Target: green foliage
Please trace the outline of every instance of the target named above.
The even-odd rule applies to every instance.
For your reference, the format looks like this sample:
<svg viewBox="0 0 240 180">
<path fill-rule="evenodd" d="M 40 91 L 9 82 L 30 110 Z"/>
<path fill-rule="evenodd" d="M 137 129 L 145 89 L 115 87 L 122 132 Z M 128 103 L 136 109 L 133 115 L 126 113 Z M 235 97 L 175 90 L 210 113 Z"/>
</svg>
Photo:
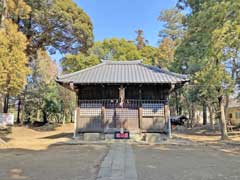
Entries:
<svg viewBox="0 0 240 180">
<path fill-rule="evenodd" d="M 195 76 L 195 84 L 200 86 L 198 95 L 199 97 L 204 99 L 206 102 L 211 101 L 215 99 L 215 101 L 217 97 L 223 94 L 229 94 L 233 91 L 231 91 L 233 88 L 233 81 L 229 75 L 225 70 L 224 66 L 217 66 L 217 67 L 213 64 L 208 64 L 208 65 L 204 67 L 201 71 L 197 72 Z"/>
<path fill-rule="evenodd" d="M 139 29 L 135 31 L 137 34 L 136 41 L 135 39 L 137 48 L 139 50 L 143 49 L 146 45 L 148 41 L 146 39 L 145 41 L 144 35 L 144 31 L 140 29 Z"/>
<path fill-rule="evenodd" d="M 27 36 L 30 41 L 28 52 L 30 54 L 34 54 L 40 48 L 49 47 L 50 52 L 54 54 L 57 50 L 63 53 L 69 53 L 86 52 L 88 48 L 92 46 L 93 42 L 93 29 L 91 21 L 87 14 L 80 8 L 71 0 L 51 0 L 53 1 L 45 0 L 40 1 L 30 0 L 24 0 L 32 9 L 31 18 L 21 21 L 20 25 L 21 29 Z"/>
<path fill-rule="evenodd" d="M 226 124 L 224 112 L 223 101 L 224 96 L 228 97 L 232 93 L 237 72 L 239 55 L 238 47 L 240 42 L 239 38 L 239 22 L 240 14 L 238 9 L 240 5 L 239 1 L 227 0 L 221 0 L 217 2 L 214 0 L 203 1 L 187 0 L 179 0 L 179 3 L 183 5 L 184 8 L 188 7 L 192 8 L 185 22 L 187 27 L 187 31 L 184 38 L 176 51 L 174 66 L 175 70 L 190 74 L 192 79 L 192 84 L 194 88 L 189 90 L 186 98 L 191 101 L 201 103 L 211 107 L 214 102 L 218 105 L 219 115 L 219 120 L 221 127 L 221 133 L 223 140 L 227 135 Z M 226 66 L 232 66 L 231 71 L 227 70 Z M 191 100 L 191 95 L 192 93 L 195 97 Z"/>
<path fill-rule="evenodd" d="M 55 107 L 61 103 L 56 103 L 57 95 L 58 97 L 57 90 L 57 86 L 54 81 L 58 71 L 57 72 L 57 67 L 56 63 L 51 60 L 47 53 L 43 50 L 39 50 L 37 53 L 37 58 L 29 65 L 31 65 L 32 73 L 30 77 L 24 93 L 25 93 L 25 97 L 24 110 L 26 115 L 26 119 L 30 118 L 35 120 L 39 120 L 39 113 L 42 111 L 46 112 L 47 115 L 56 111 L 57 107 Z M 48 110 L 53 110 L 53 112 L 52 112 Z"/>
<path fill-rule="evenodd" d="M 42 112 L 45 114 L 47 119 L 44 120 L 47 121 L 49 117 L 55 118 L 58 119 L 58 115 L 61 114 L 62 109 L 61 98 L 59 95 L 58 90 L 58 88 L 55 82 L 54 82 L 46 86 L 45 92 L 43 98 L 43 103 L 41 107 Z"/>
<path fill-rule="evenodd" d="M 8 0 L 7 3 L 8 14 L 10 15 L 11 19 L 15 21 L 16 22 L 20 19 L 25 19 L 29 18 L 29 15 L 31 11 L 31 7 L 27 5 L 25 1 L 23 0 Z"/>
<path fill-rule="evenodd" d="M 3 94 L 16 95 L 20 93 L 26 83 L 26 78 L 29 73 L 30 73 L 30 69 L 27 66 L 28 60 L 26 54 L 25 55 L 24 51 L 26 48 L 27 44 L 27 40 L 23 33 L 19 32 L 18 33 L 18 29 L 16 25 L 10 21 L 6 20 L 4 24 L 5 28 L 0 30 L 0 40 L 1 38 L 0 45 L 0 93 Z"/>
<path fill-rule="evenodd" d="M 83 54 L 79 53 L 81 54 L 73 55 L 66 55 L 64 59 L 62 61 L 63 71 L 66 73 L 76 72 L 76 71 L 92 66 L 97 64 L 100 63 L 100 62 L 97 56 L 95 55 L 91 55 L 87 56 Z"/>
<path fill-rule="evenodd" d="M 166 67 L 165 68 L 169 67 L 172 62 L 173 64 L 174 59 L 175 49 L 176 49 L 176 45 L 175 41 L 172 40 L 168 38 L 164 38 L 166 39 L 163 39 L 159 46 L 157 54 L 158 56 L 158 60 L 157 64 L 162 67 Z"/>
<path fill-rule="evenodd" d="M 142 59 L 143 63 L 152 65 L 155 64 L 155 65 L 159 64 L 157 48 L 150 46 L 144 46 L 142 49 L 138 50 L 136 44 L 135 46 L 134 42 L 123 39 L 111 38 L 113 39 L 105 39 L 104 41 L 100 42 L 96 42 L 92 48 L 88 50 L 88 55 L 83 55 L 85 54 L 80 53 L 76 55 L 66 55 L 62 61 L 61 63 L 63 68 L 63 71 L 66 73 L 74 72 L 100 63 L 100 60 L 108 60 L 106 59 L 115 60 L 133 60 Z"/>
<path fill-rule="evenodd" d="M 113 38 L 111 39 L 105 39 L 104 41 L 100 42 L 96 42 L 92 48 L 88 50 L 88 55 L 83 55 L 85 54 L 80 53 L 76 55 L 67 55 L 62 61 L 63 71 L 68 73 L 70 72 L 74 72 L 85 68 L 91 66 L 95 65 L 99 63 L 101 59 L 122 60 L 128 60 L 141 59 L 141 55 L 137 48 L 133 42 L 122 39 Z"/>
<path fill-rule="evenodd" d="M 161 40 L 168 38 L 174 41 L 176 41 L 181 38 L 183 38 L 184 33 L 184 29 L 183 22 L 185 16 L 183 14 L 179 9 L 175 8 L 170 8 L 172 9 L 169 9 L 161 11 L 160 15 L 158 18 L 159 21 L 163 23 L 164 23 L 164 28 L 159 32 L 159 36 Z"/>
<path fill-rule="evenodd" d="M 144 64 L 154 65 L 158 65 L 157 48 L 150 46 L 145 46 L 144 48 L 140 50 L 141 59 L 142 59 Z"/>
<path fill-rule="evenodd" d="M 96 42 L 93 47 L 89 51 L 89 53 L 95 55 L 100 59 L 122 60 L 132 60 L 141 59 L 141 56 L 137 48 L 134 43 L 134 42 L 123 39 L 111 38 L 113 39 L 106 39 L 101 42 Z"/>
<path fill-rule="evenodd" d="M 182 41 L 184 36 L 185 30 L 183 23 L 183 21 L 185 17 L 181 11 L 179 9 L 175 8 L 170 8 L 172 9 L 163 10 L 158 18 L 158 20 L 164 23 L 164 28 L 159 32 L 160 42 L 157 55 L 158 55 L 158 65 L 165 68 L 170 68 L 171 70 L 171 64 L 173 63 L 176 50 L 178 46 Z"/>
</svg>

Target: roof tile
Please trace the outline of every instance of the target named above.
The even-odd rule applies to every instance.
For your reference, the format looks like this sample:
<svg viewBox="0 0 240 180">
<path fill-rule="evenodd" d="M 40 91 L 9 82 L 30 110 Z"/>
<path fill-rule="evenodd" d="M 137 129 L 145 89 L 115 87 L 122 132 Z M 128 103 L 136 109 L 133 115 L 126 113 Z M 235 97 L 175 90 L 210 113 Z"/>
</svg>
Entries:
<svg viewBox="0 0 240 180">
<path fill-rule="evenodd" d="M 57 77 L 56 81 L 60 83 L 68 83 L 72 82 L 76 84 L 85 84 L 108 83 L 178 83 L 185 82 L 189 81 L 186 75 L 177 74 L 157 67 L 148 65 L 142 64 L 140 60 L 133 61 L 104 61 L 100 64 L 83 70 L 78 71 L 73 73 L 60 76 Z"/>
</svg>

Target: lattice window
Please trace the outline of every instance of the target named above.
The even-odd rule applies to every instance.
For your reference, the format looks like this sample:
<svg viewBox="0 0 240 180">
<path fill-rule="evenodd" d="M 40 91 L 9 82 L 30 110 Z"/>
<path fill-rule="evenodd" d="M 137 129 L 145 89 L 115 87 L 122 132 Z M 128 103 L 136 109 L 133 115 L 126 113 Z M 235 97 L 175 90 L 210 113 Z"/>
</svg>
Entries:
<svg viewBox="0 0 240 180">
<path fill-rule="evenodd" d="M 143 112 L 143 116 L 164 116 L 164 104 L 162 103 L 144 103 L 142 104 Z"/>
<path fill-rule="evenodd" d="M 102 104 L 100 103 L 81 103 L 80 106 L 80 116 L 101 116 L 101 112 Z"/>
</svg>

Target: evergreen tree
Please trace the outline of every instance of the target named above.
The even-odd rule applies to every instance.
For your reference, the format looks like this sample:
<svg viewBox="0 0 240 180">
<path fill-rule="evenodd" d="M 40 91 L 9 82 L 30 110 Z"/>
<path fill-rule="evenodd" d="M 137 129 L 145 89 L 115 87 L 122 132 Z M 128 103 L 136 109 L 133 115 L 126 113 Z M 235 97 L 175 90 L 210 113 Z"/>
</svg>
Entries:
<svg viewBox="0 0 240 180">
<path fill-rule="evenodd" d="M 137 35 L 135 42 L 136 42 L 137 49 L 140 50 L 144 48 L 146 46 L 147 40 L 145 40 L 144 35 L 144 31 L 140 29 L 139 29 L 135 31 Z"/>
</svg>

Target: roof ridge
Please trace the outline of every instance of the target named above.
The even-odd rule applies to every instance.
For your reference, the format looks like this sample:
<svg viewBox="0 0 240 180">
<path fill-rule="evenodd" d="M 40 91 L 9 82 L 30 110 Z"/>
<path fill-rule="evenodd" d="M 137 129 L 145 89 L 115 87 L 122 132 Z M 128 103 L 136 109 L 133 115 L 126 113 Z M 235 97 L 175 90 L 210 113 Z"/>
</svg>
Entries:
<svg viewBox="0 0 240 180">
<path fill-rule="evenodd" d="M 180 78 L 187 79 L 188 77 L 188 75 L 181 74 L 169 71 L 170 70 L 163 69 L 159 67 L 146 64 L 140 64 L 146 67 L 149 67 L 159 70 L 159 72 L 166 73 L 164 74 L 172 75 L 178 78 Z"/>
<path fill-rule="evenodd" d="M 188 77 L 189 76 L 185 74 L 181 74 L 177 73 L 164 69 L 160 69 L 161 71 L 167 74 L 172 75 L 179 78 L 187 79 Z"/>
<path fill-rule="evenodd" d="M 127 61 L 123 60 L 103 60 L 102 58 L 101 62 L 107 64 L 142 64 L 142 60 L 125 60 Z"/>
</svg>

